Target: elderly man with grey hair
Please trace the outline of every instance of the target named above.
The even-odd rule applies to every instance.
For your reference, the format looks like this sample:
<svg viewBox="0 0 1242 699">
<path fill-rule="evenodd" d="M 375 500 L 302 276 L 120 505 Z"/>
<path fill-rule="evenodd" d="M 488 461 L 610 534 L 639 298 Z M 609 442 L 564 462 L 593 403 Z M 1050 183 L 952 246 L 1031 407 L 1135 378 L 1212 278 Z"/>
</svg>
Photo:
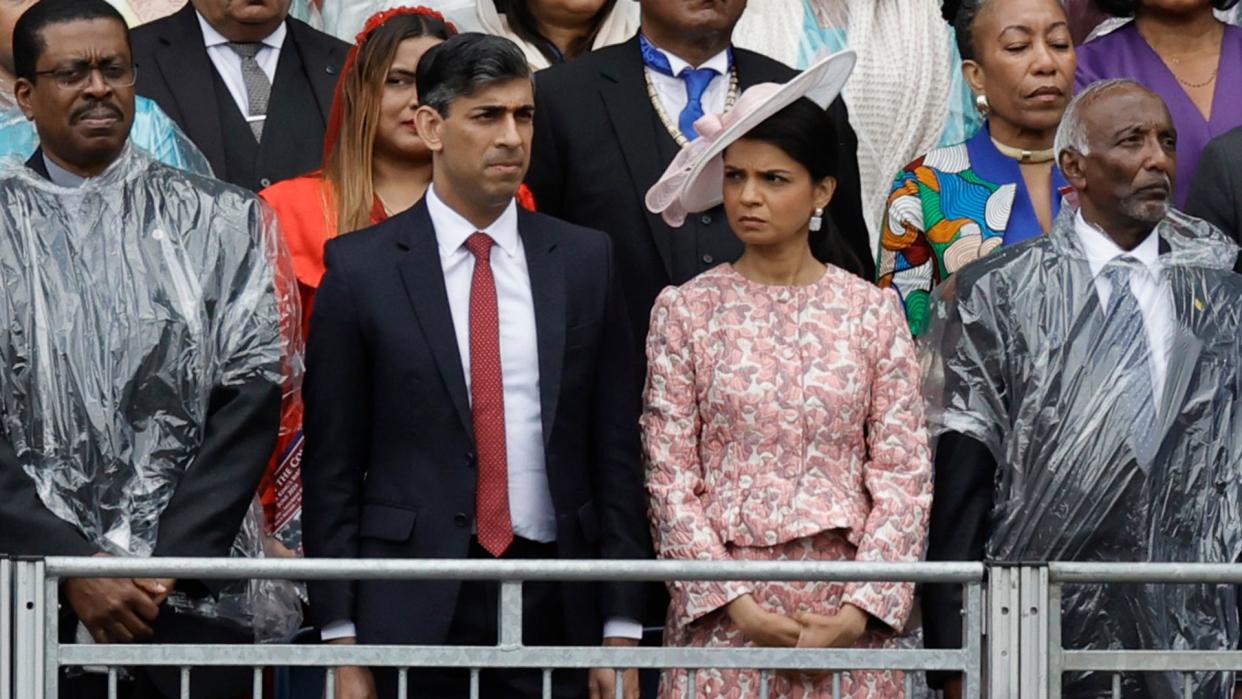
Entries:
<svg viewBox="0 0 1242 699">
<path fill-rule="evenodd" d="M 1050 234 L 1002 250 L 960 271 L 935 301 L 932 326 L 924 348 L 929 426 L 937 437 L 935 489 L 928 558 L 933 560 L 1064 561 L 1237 561 L 1242 553 L 1242 419 L 1242 278 L 1233 272 L 1239 249 L 1217 229 L 1170 208 L 1176 165 L 1176 133 L 1162 99 L 1135 82 L 1113 81 L 1091 86 L 1070 103 L 1056 140 L 1059 165 L 1074 190 Z M 1237 647 L 1237 593 L 1231 586 L 1068 586 L 1063 594 L 1063 643 L 1069 648 L 1219 649 Z M 1232 684 L 1226 676 L 1149 672 L 1123 675 L 1121 697 L 1228 697 Z M 953 647 L 961 642 L 960 589 L 930 585 L 922 601 L 928 647 Z M 1063 697 L 1110 697 L 1111 675 L 1076 673 L 1063 677 Z M 949 697 L 961 689 L 954 677 L 945 679 Z"/>
</svg>

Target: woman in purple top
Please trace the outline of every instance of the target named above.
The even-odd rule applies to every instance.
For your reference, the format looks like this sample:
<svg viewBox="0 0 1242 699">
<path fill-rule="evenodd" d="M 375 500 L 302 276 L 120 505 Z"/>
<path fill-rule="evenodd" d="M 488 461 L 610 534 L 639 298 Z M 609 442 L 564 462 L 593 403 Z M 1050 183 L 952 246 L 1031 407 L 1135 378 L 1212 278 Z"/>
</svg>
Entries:
<svg viewBox="0 0 1242 699">
<path fill-rule="evenodd" d="M 1209 140 L 1242 124 L 1242 29 L 1218 21 L 1212 9 L 1226 10 L 1237 4 L 1238 0 L 1092 0 L 1099 9 L 1119 17 L 1133 16 L 1135 20 L 1078 48 L 1076 89 L 1101 79 L 1128 78 L 1136 80 L 1161 96 L 1168 106 L 1178 133 L 1175 205 L 1182 208 L 1201 154 Z"/>
</svg>

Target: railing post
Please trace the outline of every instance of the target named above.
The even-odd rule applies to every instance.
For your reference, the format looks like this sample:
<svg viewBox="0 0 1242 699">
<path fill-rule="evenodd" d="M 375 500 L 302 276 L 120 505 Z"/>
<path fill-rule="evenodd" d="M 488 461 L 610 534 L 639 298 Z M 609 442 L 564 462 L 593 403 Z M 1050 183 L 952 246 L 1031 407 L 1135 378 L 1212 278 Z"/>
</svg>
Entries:
<svg viewBox="0 0 1242 699">
<path fill-rule="evenodd" d="M 1021 631 L 1020 616 L 1020 570 L 1014 566 L 992 565 L 987 570 L 988 586 L 987 602 L 988 612 L 988 625 L 986 631 L 988 696 L 1021 699 L 1020 650 Z"/>
<path fill-rule="evenodd" d="M 983 608 L 983 584 L 979 581 L 973 581 L 964 585 L 963 652 L 967 659 L 963 677 L 965 699 L 981 699 L 983 678 L 982 674 L 983 662 L 982 656 Z"/>
<path fill-rule="evenodd" d="M 1048 619 L 1048 629 L 1046 650 L 1047 660 L 1047 693 L 1048 699 L 1061 699 L 1061 693 L 1063 680 L 1062 661 L 1062 635 L 1061 631 L 1062 609 L 1062 585 L 1058 582 L 1050 582 L 1049 587 L 1048 601 L 1046 606 Z"/>
<path fill-rule="evenodd" d="M 14 645 L 15 651 L 14 673 L 15 679 L 15 695 L 21 699 L 45 697 L 42 668 L 43 642 L 42 634 L 43 620 L 42 584 L 43 560 L 17 560 L 16 565 L 16 587 L 14 611 L 15 633 Z"/>
<path fill-rule="evenodd" d="M 518 647 L 522 646 L 523 618 L 523 582 L 505 580 L 500 582 L 499 607 L 499 628 L 498 639 L 500 647 Z"/>
<path fill-rule="evenodd" d="M 1047 699 L 1048 669 L 1046 650 L 1048 646 L 1048 611 L 1049 597 L 1048 570 L 1046 565 L 1024 566 L 1019 569 L 1019 578 L 1021 607 L 1020 622 L 1021 633 L 1018 650 L 1023 699 Z"/>
<path fill-rule="evenodd" d="M 11 699 L 12 695 L 13 634 L 13 597 L 12 562 L 7 558 L 0 558 L 0 699 Z"/>
<path fill-rule="evenodd" d="M 44 562 L 38 562 L 38 579 L 41 583 L 43 607 L 42 622 L 40 630 L 43 653 L 43 664 L 41 668 L 44 678 L 44 696 L 53 699 L 59 697 L 58 683 L 60 670 L 59 659 L 59 578 L 47 576 Z"/>
</svg>

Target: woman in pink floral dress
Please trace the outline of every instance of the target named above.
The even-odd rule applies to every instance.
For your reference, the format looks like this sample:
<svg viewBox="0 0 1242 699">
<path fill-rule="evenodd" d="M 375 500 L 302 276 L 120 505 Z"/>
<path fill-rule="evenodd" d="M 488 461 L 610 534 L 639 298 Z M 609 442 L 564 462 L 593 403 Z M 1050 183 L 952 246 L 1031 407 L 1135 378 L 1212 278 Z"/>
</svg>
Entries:
<svg viewBox="0 0 1242 699">
<path fill-rule="evenodd" d="M 915 561 L 923 552 L 931 495 L 929 455 L 913 345 L 895 296 L 813 256 L 809 241 L 835 188 L 832 125 L 819 105 L 800 96 L 808 91 L 835 95 L 853 63 L 839 53 L 785 86 L 759 86 L 746 93 L 729 115 L 699 120 L 700 133 L 649 196 L 647 205 L 673 221 L 722 199 L 733 230 L 746 246 L 741 258 L 660 294 L 652 311 L 643 428 L 647 486 L 658 555 L 674 559 Z M 672 582 L 665 643 L 692 646 L 882 647 L 890 644 L 910 612 L 913 590 L 910 584 Z M 759 672 L 697 670 L 697 696 L 747 699 L 760 696 Z M 898 672 L 853 671 L 842 674 L 842 697 L 903 697 L 903 674 Z M 831 697 L 830 676 L 772 674 L 772 697 Z M 661 683 L 662 697 L 686 697 L 686 671 L 666 671 Z M 712 196 L 704 195 L 703 169 L 724 181 Z"/>
</svg>

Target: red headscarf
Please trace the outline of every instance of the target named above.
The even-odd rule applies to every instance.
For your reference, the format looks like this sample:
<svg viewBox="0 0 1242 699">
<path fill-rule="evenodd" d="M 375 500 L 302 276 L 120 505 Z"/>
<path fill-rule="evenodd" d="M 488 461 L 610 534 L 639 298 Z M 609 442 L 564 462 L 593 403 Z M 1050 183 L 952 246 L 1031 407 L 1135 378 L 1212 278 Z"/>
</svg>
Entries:
<svg viewBox="0 0 1242 699">
<path fill-rule="evenodd" d="M 362 31 L 356 36 L 355 41 L 347 55 L 337 83 L 325 134 L 323 158 L 326 163 L 328 155 L 335 146 L 343 119 L 343 89 L 346 78 L 354 68 L 359 51 L 374 31 L 395 17 L 403 15 L 420 15 L 441 21 L 446 25 L 451 36 L 458 33 L 457 27 L 439 12 L 424 6 L 402 6 L 380 11 L 370 16 L 365 23 Z"/>
</svg>

